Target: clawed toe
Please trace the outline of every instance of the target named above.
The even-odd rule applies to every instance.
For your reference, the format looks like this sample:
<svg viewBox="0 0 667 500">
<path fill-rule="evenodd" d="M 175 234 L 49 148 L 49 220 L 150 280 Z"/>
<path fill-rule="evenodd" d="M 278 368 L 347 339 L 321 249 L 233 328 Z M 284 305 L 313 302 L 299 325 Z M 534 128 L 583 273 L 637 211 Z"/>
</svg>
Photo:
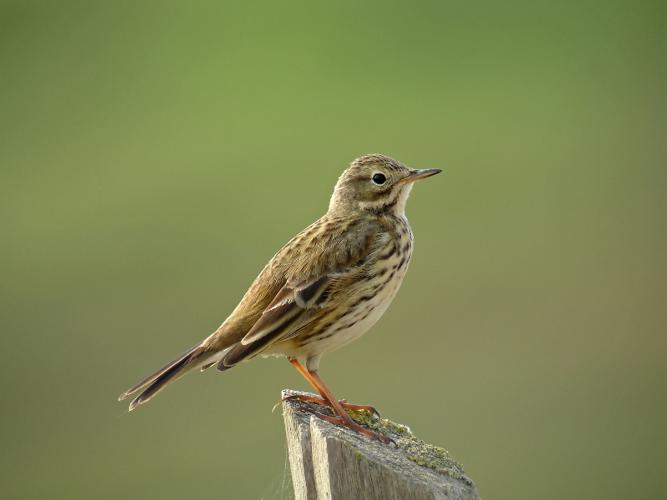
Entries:
<svg viewBox="0 0 667 500">
<path fill-rule="evenodd" d="M 396 444 L 392 439 L 378 433 L 359 424 L 346 414 L 347 419 L 339 415 L 329 415 L 316 411 L 311 411 L 312 414 L 321 419 L 335 425 L 346 427 L 360 434 L 365 435 L 378 440 L 386 444 Z M 297 400 L 302 402 L 311 403 L 331 408 L 329 402 L 317 396 L 302 394 L 293 394 L 284 398 L 284 400 Z M 345 410 L 356 411 L 364 411 L 379 417 L 379 414 L 374 407 L 366 405 L 356 405 L 348 403 L 344 400 L 338 401 Z"/>
<path fill-rule="evenodd" d="M 368 405 L 359 405 L 348 403 L 344 400 L 339 401 L 343 407 L 347 410 L 356 411 L 364 411 L 369 413 L 373 415 L 378 418 L 380 418 L 380 415 L 378 411 L 375 407 Z"/>
<path fill-rule="evenodd" d="M 334 416 L 322 414 L 318 412 L 313 412 L 314 415 L 323 420 L 335 425 L 345 427 L 355 432 L 378 440 L 385 444 L 392 444 L 396 445 L 396 443 L 390 438 L 365 427 L 357 423 L 350 419 L 349 421 L 339 416 L 335 415 Z"/>
<path fill-rule="evenodd" d="M 355 422 L 350 423 L 344 423 L 343 425 L 358 433 L 374 438 L 380 441 L 385 444 L 396 444 L 392 439 L 379 433 L 367 428 L 360 425 Z"/>
<path fill-rule="evenodd" d="M 328 401 L 318 396 L 306 394 L 292 394 L 285 397 L 284 400 L 296 400 L 308 403 L 312 403 L 323 406 L 331 407 Z M 344 398 L 338 401 L 345 410 L 354 411 L 365 411 L 379 418 L 380 418 L 380 414 L 376 408 L 370 405 L 360 405 L 349 403 Z"/>
<path fill-rule="evenodd" d="M 318 396 L 306 394 L 291 394 L 283 398 L 283 400 L 295 400 L 307 403 L 311 403 L 328 406 L 328 402 L 324 399 Z"/>
</svg>

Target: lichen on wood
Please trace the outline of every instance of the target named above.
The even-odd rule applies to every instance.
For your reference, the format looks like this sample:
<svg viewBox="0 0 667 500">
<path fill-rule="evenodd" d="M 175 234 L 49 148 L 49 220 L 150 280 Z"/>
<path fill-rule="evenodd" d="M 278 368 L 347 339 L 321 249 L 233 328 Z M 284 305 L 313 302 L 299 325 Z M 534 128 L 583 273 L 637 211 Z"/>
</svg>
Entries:
<svg viewBox="0 0 667 500">
<path fill-rule="evenodd" d="M 451 457 L 446 449 L 425 442 L 414 435 L 409 427 L 394 422 L 385 418 L 379 418 L 366 410 L 348 410 L 349 414 L 356 422 L 393 440 L 398 448 L 405 451 L 407 458 L 421 466 L 427 467 L 456 479 L 465 478 L 463 466 Z"/>
<path fill-rule="evenodd" d="M 287 398 L 295 394 L 306 394 L 283 390 L 283 409 L 295 495 L 297 499 L 379 498 L 388 499 L 445 499 L 478 500 L 479 496 L 473 482 L 465 475 L 463 467 L 443 448 L 427 443 L 416 437 L 408 427 L 374 415 L 365 411 L 349 411 L 350 415 L 356 422 L 391 439 L 393 444 L 385 444 L 342 427 L 331 424 L 316 416 L 317 412 L 332 415 L 328 407 Z"/>
</svg>

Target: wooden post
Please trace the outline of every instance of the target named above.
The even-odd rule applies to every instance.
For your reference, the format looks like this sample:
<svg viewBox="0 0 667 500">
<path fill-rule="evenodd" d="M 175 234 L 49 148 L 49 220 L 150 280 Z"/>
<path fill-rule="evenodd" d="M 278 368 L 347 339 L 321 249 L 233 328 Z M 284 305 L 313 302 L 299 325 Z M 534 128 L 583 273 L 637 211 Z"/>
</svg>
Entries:
<svg viewBox="0 0 667 500">
<path fill-rule="evenodd" d="M 308 394 L 284 389 L 282 403 L 293 486 L 296 500 L 348 500 L 352 499 L 413 500 L 433 499 L 481 500 L 472 481 L 464 475 L 463 467 L 451 458 L 446 450 L 423 442 L 415 437 L 408 427 L 372 416 L 365 412 L 354 412 L 353 417 L 360 423 L 391 438 L 397 445 L 387 445 L 344 428 L 329 423 L 315 416 L 313 412 L 331 414 L 329 408 L 288 398 L 292 394 Z"/>
</svg>

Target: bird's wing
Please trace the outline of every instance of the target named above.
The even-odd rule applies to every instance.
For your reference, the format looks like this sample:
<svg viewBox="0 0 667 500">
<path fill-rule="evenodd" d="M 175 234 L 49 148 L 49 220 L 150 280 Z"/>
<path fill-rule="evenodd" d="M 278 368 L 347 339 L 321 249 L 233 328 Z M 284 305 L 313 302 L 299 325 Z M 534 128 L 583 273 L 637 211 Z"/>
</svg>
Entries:
<svg viewBox="0 0 667 500">
<path fill-rule="evenodd" d="M 295 285 L 286 284 L 279 292 L 264 311 L 259 319 L 241 341 L 241 345 L 249 345 L 267 336 L 271 337 L 275 336 L 275 332 L 285 330 L 308 311 L 319 308 L 326 299 L 327 295 L 326 291 L 331 286 L 331 279 L 328 274 L 306 283 L 302 283 Z"/>
<path fill-rule="evenodd" d="M 379 224 L 365 223 L 350 228 L 342 233 L 338 232 L 324 233 L 319 244 L 308 249 L 301 248 L 297 245 L 284 255 L 278 257 L 291 263 L 285 270 L 286 282 L 273 298 L 259 318 L 241 340 L 231 348 L 217 366 L 221 369 L 226 369 L 241 361 L 257 354 L 273 343 L 292 335 L 306 324 L 319 316 L 323 310 L 331 310 L 335 303 L 343 298 L 343 294 L 337 293 L 348 280 L 356 279 L 367 270 L 365 264 L 387 244 L 389 237 Z M 297 253 L 309 252 L 307 260 Z"/>
</svg>

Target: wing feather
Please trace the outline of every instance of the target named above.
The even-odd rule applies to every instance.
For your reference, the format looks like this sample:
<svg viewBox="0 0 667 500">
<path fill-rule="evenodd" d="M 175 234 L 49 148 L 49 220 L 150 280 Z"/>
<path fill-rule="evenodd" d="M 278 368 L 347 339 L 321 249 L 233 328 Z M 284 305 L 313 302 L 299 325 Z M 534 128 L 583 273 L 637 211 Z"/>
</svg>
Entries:
<svg viewBox="0 0 667 500">
<path fill-rule="evenodd" d="M 285 285 L 266 309 L 260 318 L 241 341 L 241 345 L 247 345 L 255 342 L 267 335 L 276 335 L 280 333 L 289 325 L 294 322 L 290 321 L 296 316 L 300 316 L 307 310 L 317 306 L 317 302 L 329 284 L 329 277 L 325 275 L 305 285 L 294 287 L 289 285 Z"/>
</svg>

